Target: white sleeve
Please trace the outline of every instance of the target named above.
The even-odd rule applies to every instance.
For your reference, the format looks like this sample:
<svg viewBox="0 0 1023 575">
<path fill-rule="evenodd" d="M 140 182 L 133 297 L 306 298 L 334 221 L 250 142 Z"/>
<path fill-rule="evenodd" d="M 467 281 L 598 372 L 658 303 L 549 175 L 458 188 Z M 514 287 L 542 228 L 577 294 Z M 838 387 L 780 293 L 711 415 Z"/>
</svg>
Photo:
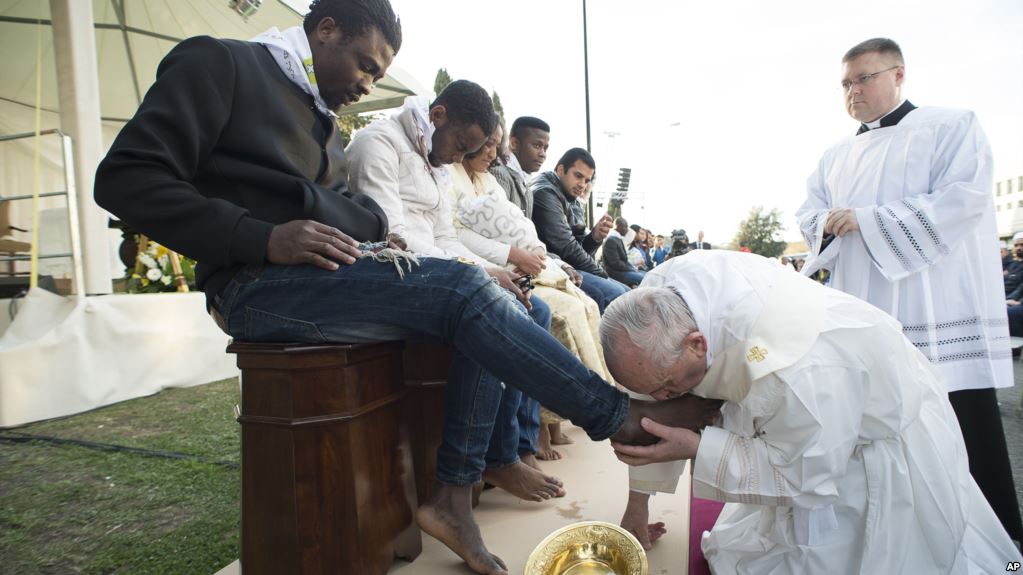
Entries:
<svg viewBox="0 0 1023 575">
<path fill-rule="evenodd" d="M 475 254 L 495 265 L 503 267 L 507 265 L 511 246 L 495 240 L 487 238 L 472 230 L 464 226 L 462 227 L 457 227 L 457 240 Z"/>
<path fill-rule="evenodd" d="M 472 261 L 480 265 L 486 265 L 486 260 L 472 251 L 460 242 L 454 228 L 453 221 L 453 213 L 451 207 L 451 189 L 440 191 L 437 211 L 433 215 L 434 245 L 448 257 L 461 257 Z"/>
<path fill-rule="evenodd" d="M 830 161 L 827 153 L 821 160 L 816 171 L 807 179 L 807 197 L 803 204 L 796 212 L 797 221 L 801 232 L 808 246 L 809 255 L 802 271 L 803 275 L 810 275 L 821 269 L 830 269 L 831 264 L 837 255 L 841 238 L 834 237 L 825 249 L 823 245 L 824 234 L 823 230 L 832 206 L 830 195 L 824 176 L 824 164 Z"/>
<path fill-rule="evenodd" d="M 897 281 L 937 263 L 967 237 L 975 233 L 987 210 L 993 210 L 991 152 L 986 138 L 973 112 L 964 114 L 954 122 L 942 127 L 937 139 L 933 165 L 915 169 L 930 169 L 930 188 L 927 192 L 882 205 L 857 208 L 856 213 L 862 239 L 875 267 L 890 281 Z"/>
<path fill-rule="evenodd" d="M 388 219 L 389 232 L 400 235 L 408 241 L 403 206 L 400 195 L 399 174 L 399 152 L 385 134 L 377 131 L 364 131 L 355 137 L 345 152 L 349 163 L 349 182 L 353 191 L 367 195 L 380 205 Z M 409 245 L 410 251 L 415 251 L 413 247 Z"/>
<path fill-rule="evenodd" d="M 745 437 L 718 427 L 707 427 L 702 434 L 694 465 L 694 495 L 702 498 L 772 506 L 794 506 L 806 509 L 827 507 L 838 498 L 836 479 L 843 475 L 857 443 L 862 411 L 863 375 L 843 367 L 811 366 L 782 381 L 772 374 L 753 385 L 782 385 L 772 415 L 754 420 L 754 437 Z"/>
</svg>

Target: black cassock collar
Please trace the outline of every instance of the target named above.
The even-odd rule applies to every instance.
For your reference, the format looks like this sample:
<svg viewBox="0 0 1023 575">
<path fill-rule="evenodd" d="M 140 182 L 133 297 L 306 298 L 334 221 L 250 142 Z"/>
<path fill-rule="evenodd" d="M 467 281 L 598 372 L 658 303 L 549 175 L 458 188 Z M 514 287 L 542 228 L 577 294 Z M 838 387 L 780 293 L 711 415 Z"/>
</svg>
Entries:
<svg viewBox="0 0 1023 575">
<path fill-rule="evenodd" d="M 885 116 L 881 118 L 879 127 L 881 128 L 893 126 L 899 123 L 908 113 L 917 107 L 907 100 L 906 100 L 897 108 Z M 865 123 L 861 125 L 857 132 L 857 135 L 861 134 L 870 130 Z"/>
</svg>

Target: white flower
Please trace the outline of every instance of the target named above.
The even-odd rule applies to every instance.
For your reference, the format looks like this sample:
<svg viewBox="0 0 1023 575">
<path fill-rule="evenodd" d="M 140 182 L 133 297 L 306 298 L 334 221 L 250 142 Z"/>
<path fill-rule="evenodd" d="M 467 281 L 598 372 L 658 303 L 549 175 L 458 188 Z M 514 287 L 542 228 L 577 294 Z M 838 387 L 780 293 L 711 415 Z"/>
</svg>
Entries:
<svg viewBox="0 0 1023 575">
<path fill-rule="evenodd" d="M 160 278 L 160 280 L 164 285 L 168 285 L 171 283 L 172 279 L 169 275 L 165 275 Z"/>
<path fill-rule="evenodd" d="M 138 256 L 139 261 L 140 261 L 148 268 L 156 268 L 157 264 L 154 258 L 148 254 L 143 253 Z"/>
<path fill-rule="evenodd" d="M 161 256 L 156 260 L 161 268 L 165 268 L 168 264 L 169 262 L 169 258 L 167 254 L 165 254 Z"/>
<path fill-rule="evenodd" d="M 163 274 L 160 270 L 155 268 L 150 268 L 146 273 L 146 277 L 151 281 L 156 281 L 160 279 Z"/>
</svg>

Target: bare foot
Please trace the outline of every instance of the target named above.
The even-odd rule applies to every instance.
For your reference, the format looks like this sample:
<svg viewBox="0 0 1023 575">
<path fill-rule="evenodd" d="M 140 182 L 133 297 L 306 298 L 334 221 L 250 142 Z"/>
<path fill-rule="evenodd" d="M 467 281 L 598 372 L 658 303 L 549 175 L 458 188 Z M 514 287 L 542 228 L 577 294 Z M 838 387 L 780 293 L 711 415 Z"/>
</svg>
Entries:
<svg viewBox="0 0 1023 575">
<path fill-rule="evenodd" d="M 561 431 L 561 422 L 549 424 L 550 428 L 551 443 L 555 445 L 561 445 L 572 444 L 575 442 Z"/>
<path fill-rule="evenodd" d="M 471 508 L 475 509 L 479 504 L 480 497 L 484 488 L 484 484 L 482 481 L 472 485 L 471 492 Z"/>
<path fill-rule="evenodd" d="M 541 460 L 548 461 L 561 459 L 561 454 L 557 451 L 553 449 L 548 424 L 541 424 L 540 431 L 537 443 L 537 458 Z"/>
<path fill-rule="evenodd" d="M 416 515 L 420 528 L 443 543 L 463 559 L 473 571 L 485 575 L 508 575 L 508 569 L 502 560 L 488 551 L 483 543 L 481 534 L 470 509 L 471 486 L 453 486 L 438 484 L 430 501 L 419 507 Z"/>
<path fill-rule="evenodd" d="M 706 399 L 690 394 L 685 394 L 677 398 L 661 401 L 646 401 L 630 398 L 629 412 L 624 425 L 610 438 L 614 442 L 635 445 L 650 445 L 661 440 L 648 433 L 640 427 L 639 423 L 643 416 L 663 424 L 674 427 L 683 427 L 699 433 L 706 425 L 712 425 L 720 416 L 721 400 Z"/>
<path fill-rule="evenodd" d="M 542 470 L 536 456 L 532 453 L 520 453 L 520 461 L 538 471 L 542 471 Z"/>
<path fill-rule="evenodd" d="M 556 497 L 563 497 L 565 493 L 562 482 L 555 477 L 546 475 L 519 461 L 511 465 L 497 469 L 488 469 L 484 471 L 483 476 L 484 480 L 497 486 L 522 499 L 530 501 L 541 501 Z"/>
</svg>

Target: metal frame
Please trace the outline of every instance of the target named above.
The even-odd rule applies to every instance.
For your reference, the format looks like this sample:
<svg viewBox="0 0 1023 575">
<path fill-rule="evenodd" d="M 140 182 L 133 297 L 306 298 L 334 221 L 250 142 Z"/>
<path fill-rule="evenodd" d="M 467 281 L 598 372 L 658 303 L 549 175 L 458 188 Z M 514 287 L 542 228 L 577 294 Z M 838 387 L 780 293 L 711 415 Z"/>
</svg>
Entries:
<svg viewBox="0 0 1023 575">
<path fill-rule="evenodd" d="M 71 249 L 70 253 L 48 254 L 36 256 L 41 259 L 62 258 L 72 258 L 73 293 L 78 296 L 85 296 L 81 241 L 79 227 L 79 219 L 73 157 L 73 143 L 71 138 L 58 129 L 48 129 L 37 133 L 41 137 L 47 135 L 58 135 L 61 140 L 65 182 L 65 191 L 41 193 L 38 197 L 65 196 L 67 205 L 69 234 Z M 0 143 L 37 136 L 36 132 L 25 132 L 16 134 L 0 136 Z M 0 202 L 31 199 L 33 194 L 6 197 L 0 197 Z M 0 261 L 24 261 L 31 258 L 23 256 L 2 256 Z M 32 247 L 37 250 L 37 245 Z"/>
</svg>

